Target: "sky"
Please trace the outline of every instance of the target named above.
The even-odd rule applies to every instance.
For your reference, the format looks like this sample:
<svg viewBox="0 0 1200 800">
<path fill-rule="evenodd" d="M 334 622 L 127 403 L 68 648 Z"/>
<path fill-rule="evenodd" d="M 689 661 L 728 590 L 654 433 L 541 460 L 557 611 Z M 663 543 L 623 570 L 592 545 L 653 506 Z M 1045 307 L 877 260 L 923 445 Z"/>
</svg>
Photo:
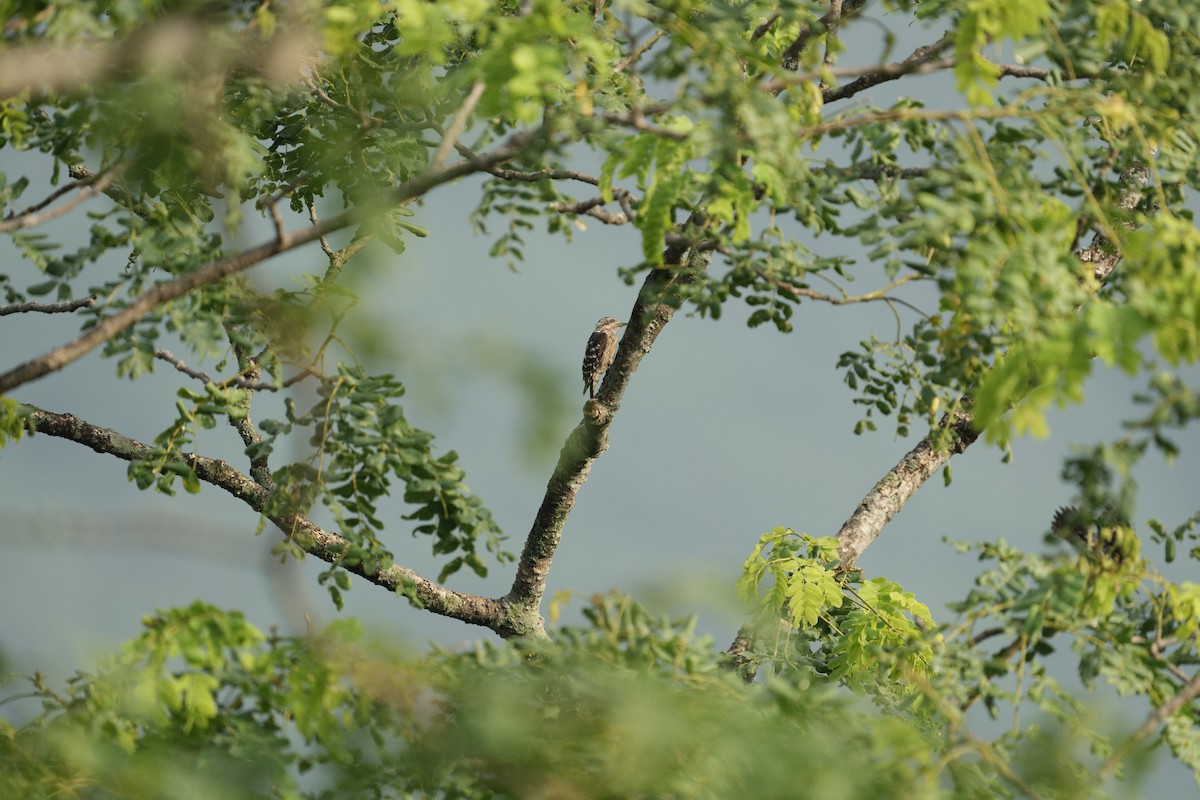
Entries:
<svg viewBox="0 0 1200 800">
<path fill-rule="evenodd" d="M 839 355 L 870 335 L 895 336 L 895 318 L 883 304 L 843 307 L 806 303 L 797 309 L 793 333 L 744 326 L 751 309 L 731 300 L 719 322 L 682 312 L 668 325 L 632 380 L 610 432 L 610 448 L 596 463 L 567 522 L 547 593 L 577 592 L 564 617 L 570 622 L 590 594 L 616 588 L 666 611 L 700 614 L 700 628 L 724 647 L 742 619 L 732 592 L 742 563 L 762 533 L 780 525 L 814 535 L 833 535 L 867 493 L 918 439 L 898 439 L 885 423 L 876 434 L 853 435 L 859 411 L 835 366 Z M 431 230 L 399 256 L 373 247 L 347 269 L 365 324 L 387 347 L 369 359 L 371 369 L 394 373 L 409 389 L 403 403 L 410 423 L 436 433 L 435 450 L 457 450 L 469 485 L 489 506 L 517 552 L 539 506 L 559 445 L 581 416 L 579 366 L 588 334 L 600 316 L 627 318 L 638 288 L 621 282 L 616 269 L 641 261 L 638 232 L 588 219 L 572 245 L 538 234 L 528 236 L 527 259 L 515 271 L 487 254 L 492 239 L 472 234 L 468 219 L 480 181 L 469 179 L 432 193 L 412 221 Z M 199 494 L 169 498 L 138 490 L 126 478 L 124 462 L 40 435 L 0 450 L 0 606 L 0 654 L 10 671 L 42 670 L 58 680 L 137 634 L 142 616 L 197 599 L 244 611 L 252 624 L 296 634 L 340 616 L 315 582 L 319 561 L 280 564 L 269 555 L 274 531 L 256 536 L 257 516 L 207 484 Z M 965 595 L 979 567 L 973 556 L 957 555 L 942 539 L 1005 540 L 1021 548 L 1040 549 L 1054 511 L 1072 495 L 1058 475 L 1072 443 L 1090 443 L 1120 435 L 1136 383 L 1098 364 L 1081 405 L 1050 413 L 1051 436 L 1014 441 L 1011 464 L 982 440 L 954 460 L 951 486 L 934 476 L 858 562 L 868 575 L 895 579 L 929 605 L 936 620 L 952 619 L 944 604 Z M 63 371 L 20 388 L 13 397 L 148 441 L 173 417 L 172 393 L 187 380 L 162 365 L 151 378 L 134 382 L 115 379 L 113 365 L 93 353 Z M 356 579 L 343 612 L 420 650 L 426 641 L 463 644 L 491 633 L 411 609 L 403 600 Z M 1135 523 L 1141 530 L 1151 515 L 1174 525 L 1194 512 L 1200 471 L 1200 437 L 1193 431 L 1180 438 L 1184 456 L 1171 466 L 1150 455 L 1138 473 L 1141 492 Z M 80 320 L 62 315 L 0 317 L 0 370 L 74 337 Z M 427 541 L 411 538 L 400 502 L 385 505 L 386 540 L 399 562 L 433 578 L 438 570 Z M 264 289 L 288 285 L 297 270 L 323 267 L 324 255 L 314 246 L 252 270 L 251 278 Z M 507 591 L 512 567 L 496 566 L 485 581 L 461 572 L 448 581 L 453 588 L 497 597 Z M 202 433 L 200 452 L 237 452 L 231 429 Z M 531 362 L 553 379 L 533 403 L 521 368 Z M 4 271 L 17 283 L 34 282 L 31 268 L 4 250 Z M 0 150 L 0 170 L 13 174 L 30 163 Z M 550 433 L 553 445 L 531 446 L 530 427 Z M 49 179 L 49 165 L 34 161 L 33 179 Z M 854 289 L 875 290 L 883 280 L 864 277 Z M 247 241 L 266 237 L 266 227 L 248 229 Z"/>
</svg>

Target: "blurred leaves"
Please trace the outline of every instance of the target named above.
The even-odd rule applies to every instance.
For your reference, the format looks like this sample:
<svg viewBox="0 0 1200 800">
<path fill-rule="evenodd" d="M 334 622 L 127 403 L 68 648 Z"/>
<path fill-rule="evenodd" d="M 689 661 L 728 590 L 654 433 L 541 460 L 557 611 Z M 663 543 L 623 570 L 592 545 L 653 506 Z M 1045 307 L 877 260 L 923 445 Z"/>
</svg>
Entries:
<svg viewBox="0 0 1200 800">
<path fill-rule="evenodd" d="M 0 724 L 0 788 L 5 797 L 29 798 L 76 790 L 126 798 L 223 798 L 444 796 L 458 798 L 663 796 L 701 798 L 797 796 L 796 751 L 807 754 L 802 791 L 813 796 L 938 797 L 1016 796 L 1091 797 L 1105 784 L 1097 774 L 1115 730 L 1073 725 L 1074 707 L 1032 660 L 1025 666 L 1026 684 L 1015 696 L 1000 686 L 1001 661 L 976 652 L 962 639 L 927 639 L 924 652 L 904 645 L 921 634 L 894 628 L 890 647 L 857 650 L 869 661 L 852 669 L 864 679 L 894 663 L 910 689 L 895 695 L 875 680 L 843 681 L 882 706 L 884 714 L 842 690 L 809 660 L 797 663 L 789 646 L 775 650 L 771 677 L 749 685 L 722 666 L 723 656 L 694 631 L 694 621 L 655 616 L 623 596 L 594 596 L 581 626 L 558 629 L 555 644 L 489 644 L 417 658 L 365 636 L 355 625 L 343 622 L 301 640 L 263 634 L 236 614 L 198 603 L 145 618 L 141 635 L 91 673 L 78 673 L 60 693 L 40 680 L 7 679 L 11 688 L 41 703 L 22 724 Z M 1023 700 L 1043 709 L 1044 716 L 985 743 L 965 728 L 955 705 L 982 690 L 993 704 Z M 1138 654 L 1137 648 L 1103 647 L 1086 652 L 1109 659 L 1098 671 L 1137 695 L 1155 686 L 1148 660 L 1137 671 L 1117 666 Z M 927 624 L 927 616 L 893 585 L 874 580 L 860 596 L 882 615 L 906 608 Z M 1188 753 L 1189 729 L 1172 722 L 1166 736 L 1181 753 Z M 921 651 L 938 671 L 912 672 Z M 853 616 L 842 630 L 860 642 Z M 831 627 L 815 643 L 839 637 Z"/>
</svg>

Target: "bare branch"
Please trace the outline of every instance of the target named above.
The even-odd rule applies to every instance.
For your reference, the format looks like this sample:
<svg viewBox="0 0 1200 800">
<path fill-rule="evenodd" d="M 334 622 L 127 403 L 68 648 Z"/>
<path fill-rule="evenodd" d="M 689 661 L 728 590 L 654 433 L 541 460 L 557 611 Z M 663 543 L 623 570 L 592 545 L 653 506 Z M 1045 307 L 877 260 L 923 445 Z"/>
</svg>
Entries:
<svg viewBox="0 0 1200 800">
<path fill-rule="evenodd" d="M 952 46 L 953 42 L 944 39 L 918 48 L 902 61 L 868 67 L 844 68 L 825 68 L 818 71 L 792 76 L 777 76 L 762 83 L 760 89 L 776 95 L 785 89 L 816 81 L 824 82 L 826 76 L 856 79 L 841 86 L 821 86 L 822 99 L 826 104 L 849 98 L 869 88 L 913 74 L 926 74 L 953 68 L 957 61 L 952 57 L 936 58 Z M 999 64 L 983 59 L 997 69 L 1000 77 L 1015 77 L 1046 81 L 1052 72 L 1047 69 L 1008 64 Z"/>
<path fill-rule="evenodd" d="M 363 234 L 354 238 L 344 248 L 334 251 L 326 236 L 319 237 L 319 242 L 322 250 L 330 261 L 326 272 L 316 290 L 319 294 L 335 279 L 345 264 L 355 255 L 368 245 L 375 237 L 371 234 Z M 314 205 L 308 204 L 308 210 L 310 219 L 314 226 L 319 224 L 317 213 Z"/>
<path fill-rule="evenodd" d="M 320 236 L 318 239 L 320 247 L 327 257 L 334 258 L 334 252 L 326 236 Z M 319 225 L 319 220 L 314 203 L 309 203 L 307 207 L 310 220 L 314 226 Z"/>
<path fill-rule="evenodd" d="M 633 208 L 632 194 L 624 190 L 617 191 L 614 187 L 614 195 L 622 209 L 626 217 L 630 220 L 636 219 L 636 213 Z"/>
<path fill-rule="evenodd" d="M 982 59 L 992 64 L 998 68 L 1002 77 L 1013 77 L 1033 79 L 1044 81 L 1048 80 L 1051 75 L 1050 69 L 1030 67 L 1022 65 L 1002 64 L 996 64 L 985 58 Z M 1077 78 L 1086 76 L 1080 75 L 1076 75 Z"/>
<path fill-rule="evenodd" d="M 827 31 L 823 64 L 827 67 L 832 67 L 835 60 L 834 51 L 834 40 L 836 36 L 842 13 L 842 0 L 828 0 L 829 4 Z"/>
<path fill-rule="evenodd" d="M 29 302 L 0 305 L 0 317 L 11 314 L 32 312 L 43 313 L 68 313 L 73 312 L 81 308 L 94 306 L 98 299 L 97 295 L 90 295 L 83 298 L 55 303 L 43 303 Z"/>
<path fill-rule="evenodd" d="M 494 176 L 505 180 L 523 182 L 537 182 L 543 180 L 574 180 L 595 186 L 599 186 L 599 178 L 595 176 L 575 170 L 567 169 L 545 169 L 534 171 L 525 171 L 496 167 L 484 171 Z M 474 154 L 467 147 L 459 145 L 456 149 L 467 158 L 475 158 Z M 618 191 L 614 187 L 614 194 Z"/>
<path fill-rule="evenodd" d="M 881 66 L 840 87 L 827 87 L 822 89 L 823 100 L 827 103 L 848 98 L 871 87 L 911 74 L 927 73 L 952 68 L 955 62 L 953 58 L 934 59 L 936 56 L 951 46 L 952 42 L 945 39 L 924 48 L 920 48 L 903 61 Z"/>
<path fill-rule="evenodd" d="M 289 512 L 275 513 L 269 507 L 270 491 L 222 460 L 209 458 L 193 453 L 182 453 L 181 458 L 200 479 L 229 493 L 260 513 L 266 513 L 271 522 L 288 538 L 308 553 L 332 564 L 341 564 L 352 543 L 341 535 L 321 528 L 303 516 Z M 368 572 L 360 562 L 344 565 L 345 569 L 393 592 L 406 594 L 427 611 L 491 629 L 503 637 L 525 635 L 529 632 L 509 618 L 506 602 L 455 591 L 429 580 L 410 569 L 397 565 L 375 572 Z M 70 414 L 59 414 L 24 404 L 20 407 L 26 414 L 29 431 L 74 441 L 99 453 L 111 455 L 126 461 L 149 461 L 156 455 L 150 446 L 112 430 L 98 427 Z"/>
<path fill-rule="evenodd" d="M 22 364 L 0 375 L 0 394 L 66 366 L 136 322 L 158 306 L 182 296 L 200 287 L 246 270 L 276 255 L 315 240 L 328 233 L 381 214 L 398 204 L 421 195 L 437 186 L 468 174 L 486 170 L 514 157 L 537 137 L 537 133 L 517 133 L 501 146 L 487 155 L 428 172 L 388 192 L 382 197 L 340 214 L 321 224 L 308 227 L 201 266 L 180 278 L 159 283 L 135 299 L 125 308 L 72 341 Z"/>
<path fill-rule="evenodd" d="M 184 361 L 174 355 L 171 351 L 164 349 L 157 349 L 154 353 L 155 358 L 170 364 L 178 371 L 188 376 L 206 383 L 217 383 L 207 373 L 188 367 Z"/>
</svg>

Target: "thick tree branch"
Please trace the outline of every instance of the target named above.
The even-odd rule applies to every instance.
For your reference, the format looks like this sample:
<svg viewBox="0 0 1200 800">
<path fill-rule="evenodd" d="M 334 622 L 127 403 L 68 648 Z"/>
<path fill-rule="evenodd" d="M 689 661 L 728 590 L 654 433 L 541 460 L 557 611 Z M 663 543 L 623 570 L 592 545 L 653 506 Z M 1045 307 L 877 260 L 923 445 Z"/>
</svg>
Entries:
<svg viewBox="0 0 1200 800">
<path fill-rule="evenodd" d="M 849 568 L 928 479 L 953 455 L 961 453 L 977 439 L 979 433 L 972 428 L 973 415 L 966 411 L 958 411 L 943 418 L 941 426 L 950 430 L 948 447 L 937 447 L 935 435 L 927 436 L 903 457 L 870 491 L 838 532 L 840 561 L 843 569 Z"/>
<path fill-rule="evenodd" d="M 209 458 L 192 453 L 185 453 L 180 456 L 200 479 L 229 493 L 260 513 L 268 512 L 268 518 L 282 532 L 306 552 L 332 564 L 339 564 L 352 546 L 350 541 L 336 533 L 325 530 L 299 514 L 269 512 L 270 491 L 223 460 Z M 529 632 L 513 624 L 505 601 L 485 598 L 453 590 L 429 580 L 410 569 L 397 565 L 370 574 L 360 563 L 345 565 L 347 570 L 393 592 L 406 594 L 430 612 L 488 628 L 503 636 L 523 635 Z M 126 461 L 155 459 L 155 451 L 148 445 L 112 430 L 94 426 L 70 414 L 60 414 L 22 404 L 30 431 L 61 438 L 81 444 L 99 453 L 111 455 Z"/>
<path fill-rule="evenodd" d="M 928 314 L 915 305 L 901 298 L 888 294 L 903 285 L 912 281 L 924 280 L 926 276 L 916 273 L 911 273 L 877 290 L 858 295 L 850 295 L 843 290 L 840 297 L 818 292 L 804 286 L 797 286 L 779 278 L 772 277 L 763 270 L 758 270 L 758 276 L 777 290 L 797 298 L 803 298 L 835 305 L 849 305 L 870 302 L 879 302 L 902 305 L 922 316 L 928 318 Z"/>
<path fill-rule="evenodd" d="M 585 403 L 583 419 L 568 437 L 547 486 L 545 495 L 523 549 L 512 588 L 504 600 L 531 610 L 537 609 L 543 596 L 552 559 L 561 540 L 563 528 L 579 490 L 587 479 L 592 464 L 608 447 L 608 430 L 632 376 L 679 305 L 678 290 L 707 268 L 712 252 L 681 244 L 668 247 L 664 256 L 664 267 L 650 272 L 630 313 L 629 321 L 614 361 L 594 399 Z"/>
<path fill-rule="evenodd" d="M 18 366 L 0 376 L 0 394 L 68 365 L 135 323 L 159 305 L 178 298 L 198 288 L 246 270 L 280 253 L 289 251 L 339 229 L 378 216 L 398 204 L 422 195 L 437 186 L 475 172 L 485 171 L 515 157 L 539 134 L 519 132 L 491 153 L 437 170 L 432 170 L 386 193 L 381 197 L 315 225 L 289 233 L 283 233 L 260 245 L 206 264 L 179 278 L 157 284 L 114 315 L 105 319 L 74 340 Z"/>
</svg>

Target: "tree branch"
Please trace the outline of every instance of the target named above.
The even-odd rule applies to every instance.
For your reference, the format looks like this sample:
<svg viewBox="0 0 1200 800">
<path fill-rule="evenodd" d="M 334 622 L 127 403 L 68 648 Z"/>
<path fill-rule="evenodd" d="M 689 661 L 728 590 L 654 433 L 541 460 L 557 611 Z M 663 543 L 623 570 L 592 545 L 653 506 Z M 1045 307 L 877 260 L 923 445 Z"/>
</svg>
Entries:
<svg viewBox="0 0 1200 800">
<path fill-rule="evenodd" d="M 936 42 L 918 48 L 902 61 L 881 66 L 842 86 L 836 87 L 826 87 L 822 89 L 823 101 L 828 103 L 847 98 L 874 86 L 911 74 L 932 72 L 952 67 L 954 63 L 953 58 L 936 59 L 940 54 L 951 47 L 953 42 L 946 37 Z"/>
<path fill-rule="evenodd" d="M 460 107 L 455 114 L 435 152 L 430 166 L 434 169 L 440 168 L 449 155 L 454 146 L 465 129 L 470 115 L 474 109 L 486 88 L 486 84 L 481 80 L 477 80 L 472 86 Z"/>
<path fill-rule="evenodd" d="M 973 426 L 973 415 L 968 411 L 970 398 L 961 398 L 962 408 L 942 418 L 939 426 L 952 429 L 948 447 L 936 448 L 937 431 L 926 437 L 880 480 L 838 532 L 840 561 L 844 568 L 852 565 L 857 557 L 878 537 L 884 527 L 903 507 L 927 479 L 953 455 L 961 453 L 977 439 L 978 433 Z M 1091 245 L 1074 253 L 1081 263 L 1092 263 L 1094 276 L 1098 282 L 1106 278 L 1122 257 L 1119 250 L 1112 245 L 1105 233 L 1097 231 Z M 1121 197 L 1118 204 L 1122 209 L 1131 210 L 1141 202 L 1149 182 L 1149 172 L 1143 165 L 1135 165 L 1121 175 Z"/>
<path fill-rule="evenodd" d="M 606 224 L 617 226 L 627 224 L 630 220 L 627 214 L 620 212 L 611 212 L 603 208 L 605 201 L 599 197 L 567 203 L 561 202 L 550 203 L 548 209 L 560 213 L 591 216 Z"/>
<path fill-rule="evenodd" d="M 934 435 L 927 436 L 903 457 L 870 491 L 838 532 L 840 562 L 843 569 L 849 568 L 928 479 L 953 455 L 961 453 L 976 440 L 979 434 L 972 426 L 973 415 L 966 411 L 957 411 L 942 418 L 941 427 L 949 429 L 950 436 L 949 447 L 936 448 Z"/>
<path fill-rule="evenodd" d="M 802 27 L 798 35 L 780 57 L 783 68 L 792 71 L 798 70 L 800 64 L 800 57 L 807 48 L 812 39 L 829 31 L 832 23 L 836 19 L 840 20 L 845 19 L 857 13 L 865 4 L 866 0 L 842 0 L 837 4 L 836 13 L 833 9 L 811 25 Z"/>
<path fill-rule="evenodd" d="M 585 403 L 583 419 L 568 437 L 562 449 L 521 555 L 512 587 L 504 600 L 535 611 L 540 604 L 552 560 L 562 537 L 562 531 L 578 492 L 588 477 L 592 464 L 608 447 L 608 430 L 634 372 L 678 307 L 678 289 L 707 268 L 713 252 L 681 245 L 669 245 L 664 255 L 664 267 L 651 270 L 630 313 L 629 321 L 613 363 L 594 399 Z M 693 214 L 693 223 L 699 219 Z"/>
<path fill-rule="evenodd" d="M 893 281 L 880 289 L 859 295 L 850 295 L 839 287 L 843 295 L 838 297 L 818 292 L 807 287 L 794 285 L 784 280 L 772 277 L 763 270 L 757 270 L 758 276 L 777 290 L 797 298 L 805 298 L 834 305 L 848 305 L 871 302 L 895 303 L 906 307 L 925 318 L 930 318 L 928 314 L 909 301 L 887 294 L 895 289 L 911 281 L 924 280 L 925 276 L 918 273 L 911 273 L 902 278 Z"/>
<path fill-rule="evenodd" d="M 81 180 L 58 189 L 42 201 L 21 213 L 9 217 L 0 222 L 0 233 L 6 233 L 15 230 L 35 227 L 64 215 L 88 199 L 98 194 L 104 193 L 117 176 L 117 171 L 113 170 L 97 178 Z M 61 206 L 42 213 L 38 213 L 44 208 L 73 189 L 80 189 L 79 193 Z"/>
<path fill-rule="evenodd" d="M 29 302 L 0 305 L 0 317 L 11 314 L 32 312 L 43 313 L 68 313 L 73 312 L 81 308 L 93 306 L 98 300 L 97 295 L 90 295 L 83 298 L 55 303 L 43 303 Z"/>
<path fill-rule="evenodd" d="M 230 386 L 255 391 L 277 391 L 291 386 L 310 376 L 324 379 L 320 373 L 311 367 L 301 365 L 298 373 L 287 379 L 278 385 L 257 380 L 247 379 L 244 374 L 220 380 L 215 380 L 205 372 L 190 367 L 181 359 L 168 350 L 159 348 L 154 353 L 154 357 L 171 365 L 178 371 L 197 380 L 219 386 Z M 257 355 L 254 360 L 259 360 Z"/>
<path fill-rule="evenodd" d="M 515 157 L 540 133 L 516 133 L 504 144 L 489 154 L 426 173 L 386 193 L 382 197 L 331 218 L 323 223 L 289 233 L 282 233 L 260 245 L 206 264 L 179 278 L 157 284 L 134 300 L 120 312 L 105 319 L 73 341 L 47 352 L 0 375 L 0 394 L 66 366 L 135 323 L 159 305 L 178 298 L 198 288 L 246 270 L 280 253 L 294 249 L 331 232 L 379 215 L 398 204 L 422 195 L 437 186 L 475 172 L 485 171 Z"/>
<path fill-rule="evenodd" d="M 1106 779 L 1125 759 L 1135 747 L 1200 694 L 1200 670 L 1185 685 L 1185 686 L 1168 701 L 1151 712 L 1143 724 L 1129 739 L 1124 745 L 1116 750 L 1101 767 L 1098 774 L 1101 779 Z"/>
<path fill-rule="evenodd" d="M 433 613 L 489 628 L 501 636 L 523 635 L 528 632 L 512 624 L 506 602 L 456 591 L 429 580 L 410 569 L 395 564 L 384 570 L 370 573 L 360 563 L 343 565 L 345 569 L 391 591 L 408 595 L 412 602 Z M 26 424 L 29 430 L 82 444 L 99 453 L 111 455 L 126 461 L 149 460 L 155 457 L 155 450 L 148 445 L 112 430 L 94 426 L 70 414 L 59 414 L 22 403 L 21 410 L 28 415 Z M 267 512 L 270 491 L 222 460 L 209 458 L 192 453 L 182 453 L 181 457 L 200 479 L 229 493 L 260 513 Z M 325 530 L 298 513 L 268 513 L 269 520 L 287 537 L 308 553 L 332 564 L 339 564 L 352 546 L 350 541 L 336 533 Z"/>
</svg>

